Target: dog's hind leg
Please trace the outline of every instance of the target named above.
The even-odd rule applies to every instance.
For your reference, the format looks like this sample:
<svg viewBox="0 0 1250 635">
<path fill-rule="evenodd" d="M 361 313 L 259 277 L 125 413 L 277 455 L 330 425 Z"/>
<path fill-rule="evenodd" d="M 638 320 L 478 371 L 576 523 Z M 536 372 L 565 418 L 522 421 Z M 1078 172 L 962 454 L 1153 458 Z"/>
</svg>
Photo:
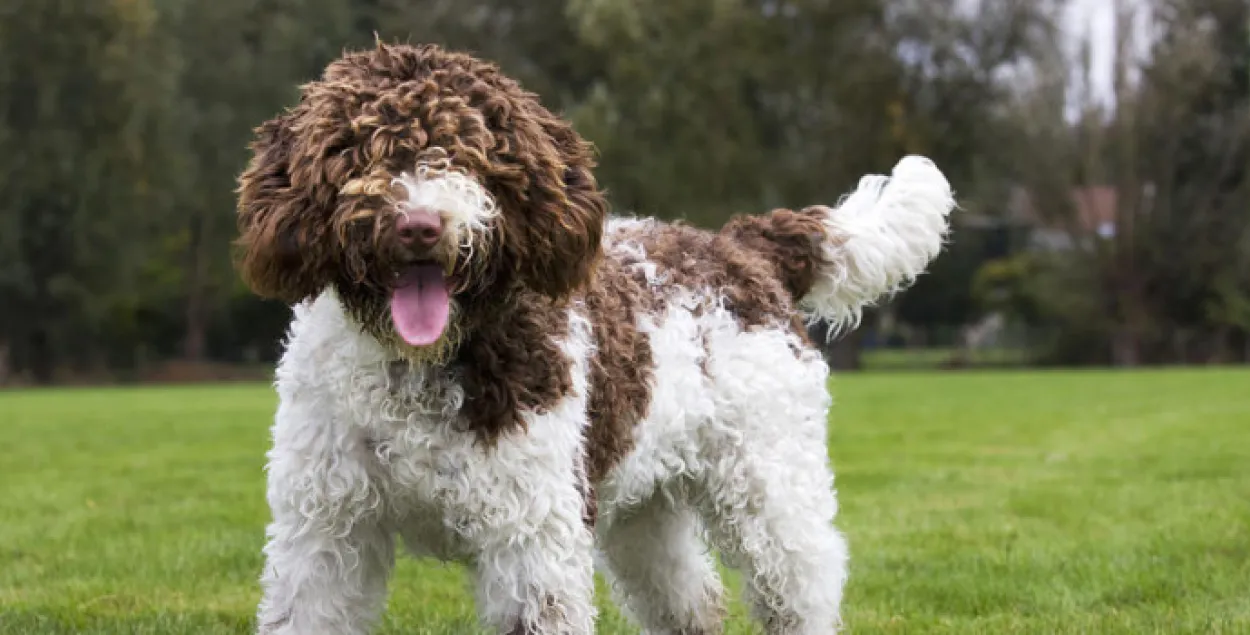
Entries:
<svg viewBox="0 0 1250 635">
<path fill-rule="evenodd" d="M 691 509 L 658 494 L 638 507 L 612 519 L 600 527 L 600 538 L 615 601 L 651 635 L 712 635 L 720 632 L 723 615 L 722 587 L 714 562 L 699 535 L 699 520 Z"/>
<path fill-rule="evenodd" d="M 802 453 L 795 447 L 789 452 L 775 452 L 761 444 L 752 444 L 726 454 L 709 474 L 703 508 L 711 539 L 729 564 L 743 573 L 746 597 L 754 614 L 769 635 L 829 635 L 840 622 L 839 609 L 847 572 L 847 544 L 833 523 L 836 505 L 827 468 L 811 454 L 824 451 L 821 445 Z"/>
<path fill-rule="evenodd" d="M 745 599 L 768 635 L 830 635 L 840 623 L 839 610 L 847 572 L 847 544 L 832 523 L 836 503 L 824 471 L 800 459 L 792 466 L 779 455 L 763 463 L 756 457 L 739 456 L 720 465 L 737 476 L 718 480 L 706 490 L 708 495 L 703 509 L 710 537 L 728 564 L 743 573 Z M 750 475 L 750 482 L 740 481 L 741 475 Z"/>
<path fill-rule="evenodd" d="M 828 635 L 837 628 L 848 557 L 847 543 L 833 524 L 837 510 L 832 471 L 827 451 L 827 415 L 831 400 L 826 386 L 828 370 L 818 353 L 798 342 L 796 336 L 775 329 L 726 335 L 713 341 L 707 367 L 719 404 L 716 418 L 699 436 L 702 471 L 692 486 L 691 499 L 702 514 L 710 538 L 727 563 L 742 571 L 747 595 L 755 615 L 769 635 Z"/>
</svg>

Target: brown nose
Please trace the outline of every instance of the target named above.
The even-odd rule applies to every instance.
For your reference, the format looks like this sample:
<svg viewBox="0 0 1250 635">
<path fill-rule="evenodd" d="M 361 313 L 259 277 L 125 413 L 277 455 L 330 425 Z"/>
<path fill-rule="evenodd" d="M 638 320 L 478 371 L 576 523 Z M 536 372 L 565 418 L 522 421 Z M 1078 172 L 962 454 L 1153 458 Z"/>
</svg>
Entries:
<svg viewBox="0 0 1250 635">
<path fill-rule="evenodd" d="M 421 247 L 433 247 L 441 237 L 442 231 L 441 217 L 436 213 L 423 209 L 410 210 L 400 214 L 396 228 L 399 239 L 403 245 Z"/>
</svg>

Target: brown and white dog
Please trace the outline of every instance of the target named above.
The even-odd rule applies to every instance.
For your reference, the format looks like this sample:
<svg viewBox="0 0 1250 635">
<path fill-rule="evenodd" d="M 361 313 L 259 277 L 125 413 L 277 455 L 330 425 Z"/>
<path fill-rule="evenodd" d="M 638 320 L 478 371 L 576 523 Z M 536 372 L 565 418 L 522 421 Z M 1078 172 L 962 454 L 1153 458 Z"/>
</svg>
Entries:
<svg viewBox="0 0 1250 635">
<path fill-rule="evenodd" d="M 598 559 L 624 609 L 649 633 L 720 633 L 723 591 L 705 540 L 744 573 L 749 601 L 768 634 L 826 634 L 836 629 L 847 570 L 847 544 L 833 525 L 836 505 L 827 451 L 828 369 L 802 327 L 805 316 L 853 327 L 864 306 L 912 281 L 940 251 L 954 201 L 945 177 L 925 158 L 907 157 L 887 176 L 866 177 L 840 205 L 737 218 L 716 233 L 652 220 L 613 219 L 593 173 L 592 149 L 571 127 L 491 64 L 432 46 L 380 46 L 335 60 L 292 109 L 261 126 L 239 191 L 240 269 L 256 293 L 294 303 L 295 315 L 277 375 L 278 405 L 268 466 L 268 501 L 272 511 L 257 627 L 266 635 L 366 634 L 382 609 L 398 540 L 411 553 L 470 565 L 482 621 L 500 633 L 593 634 L 593 574 Z"/>
</svg>

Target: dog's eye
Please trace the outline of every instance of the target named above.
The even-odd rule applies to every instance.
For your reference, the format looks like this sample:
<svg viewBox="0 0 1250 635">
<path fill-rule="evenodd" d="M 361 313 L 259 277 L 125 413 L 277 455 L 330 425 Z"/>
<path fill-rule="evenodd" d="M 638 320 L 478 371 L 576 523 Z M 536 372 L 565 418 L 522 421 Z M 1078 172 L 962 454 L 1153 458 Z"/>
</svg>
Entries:
<svg viewBox="0 0 1250 635">
<path fill-rule="evenodd" d="M 582 176 L 580 171 L 573 168 L 566 168 L 563 179 L 565 187 L 575 187 L 583 184 L 582 181 Z"/>
<path fill-rule="evenodd" d="M 279 230 L 276 243 L 280 252 L 285 255 L 295 255 L 301 252 L 302 241 L 297 229 L 288 227 Z"/>
</svg>

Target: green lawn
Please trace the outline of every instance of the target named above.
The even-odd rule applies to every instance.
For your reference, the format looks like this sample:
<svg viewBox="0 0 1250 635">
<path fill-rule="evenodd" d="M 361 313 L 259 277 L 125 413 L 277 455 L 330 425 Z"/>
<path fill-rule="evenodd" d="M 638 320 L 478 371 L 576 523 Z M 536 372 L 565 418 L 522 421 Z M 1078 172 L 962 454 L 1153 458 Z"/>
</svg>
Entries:
<svg viewBox="0 0 1250 635">
<path fill-rule="evenodd" d="M 1128 373 L 973 373 L 861 375 L 838 378 L 832 440 L 842 507 L 839 522 L 850 537 L 853 567 L 844 610 L 851 633 L 1127 633 L 1250 633 L 1250 371 L 1199 370 Z M 248 633 L 257 596 L 256 578 L 265 517 L 262 464 L 273 397 L 264 385 L 165 389 L 67 390 L 0 393 L 0 633 L 28 635 L 49 633 L 182 634 Z M 397 573 L 383 634 L 472 632 L 472 609 L 460 569 L 405 560 Z M 633 633 L 606 601 L 600 633 Z M 751 632 L 735 603 L 731 633 Z"/>
</svg>

